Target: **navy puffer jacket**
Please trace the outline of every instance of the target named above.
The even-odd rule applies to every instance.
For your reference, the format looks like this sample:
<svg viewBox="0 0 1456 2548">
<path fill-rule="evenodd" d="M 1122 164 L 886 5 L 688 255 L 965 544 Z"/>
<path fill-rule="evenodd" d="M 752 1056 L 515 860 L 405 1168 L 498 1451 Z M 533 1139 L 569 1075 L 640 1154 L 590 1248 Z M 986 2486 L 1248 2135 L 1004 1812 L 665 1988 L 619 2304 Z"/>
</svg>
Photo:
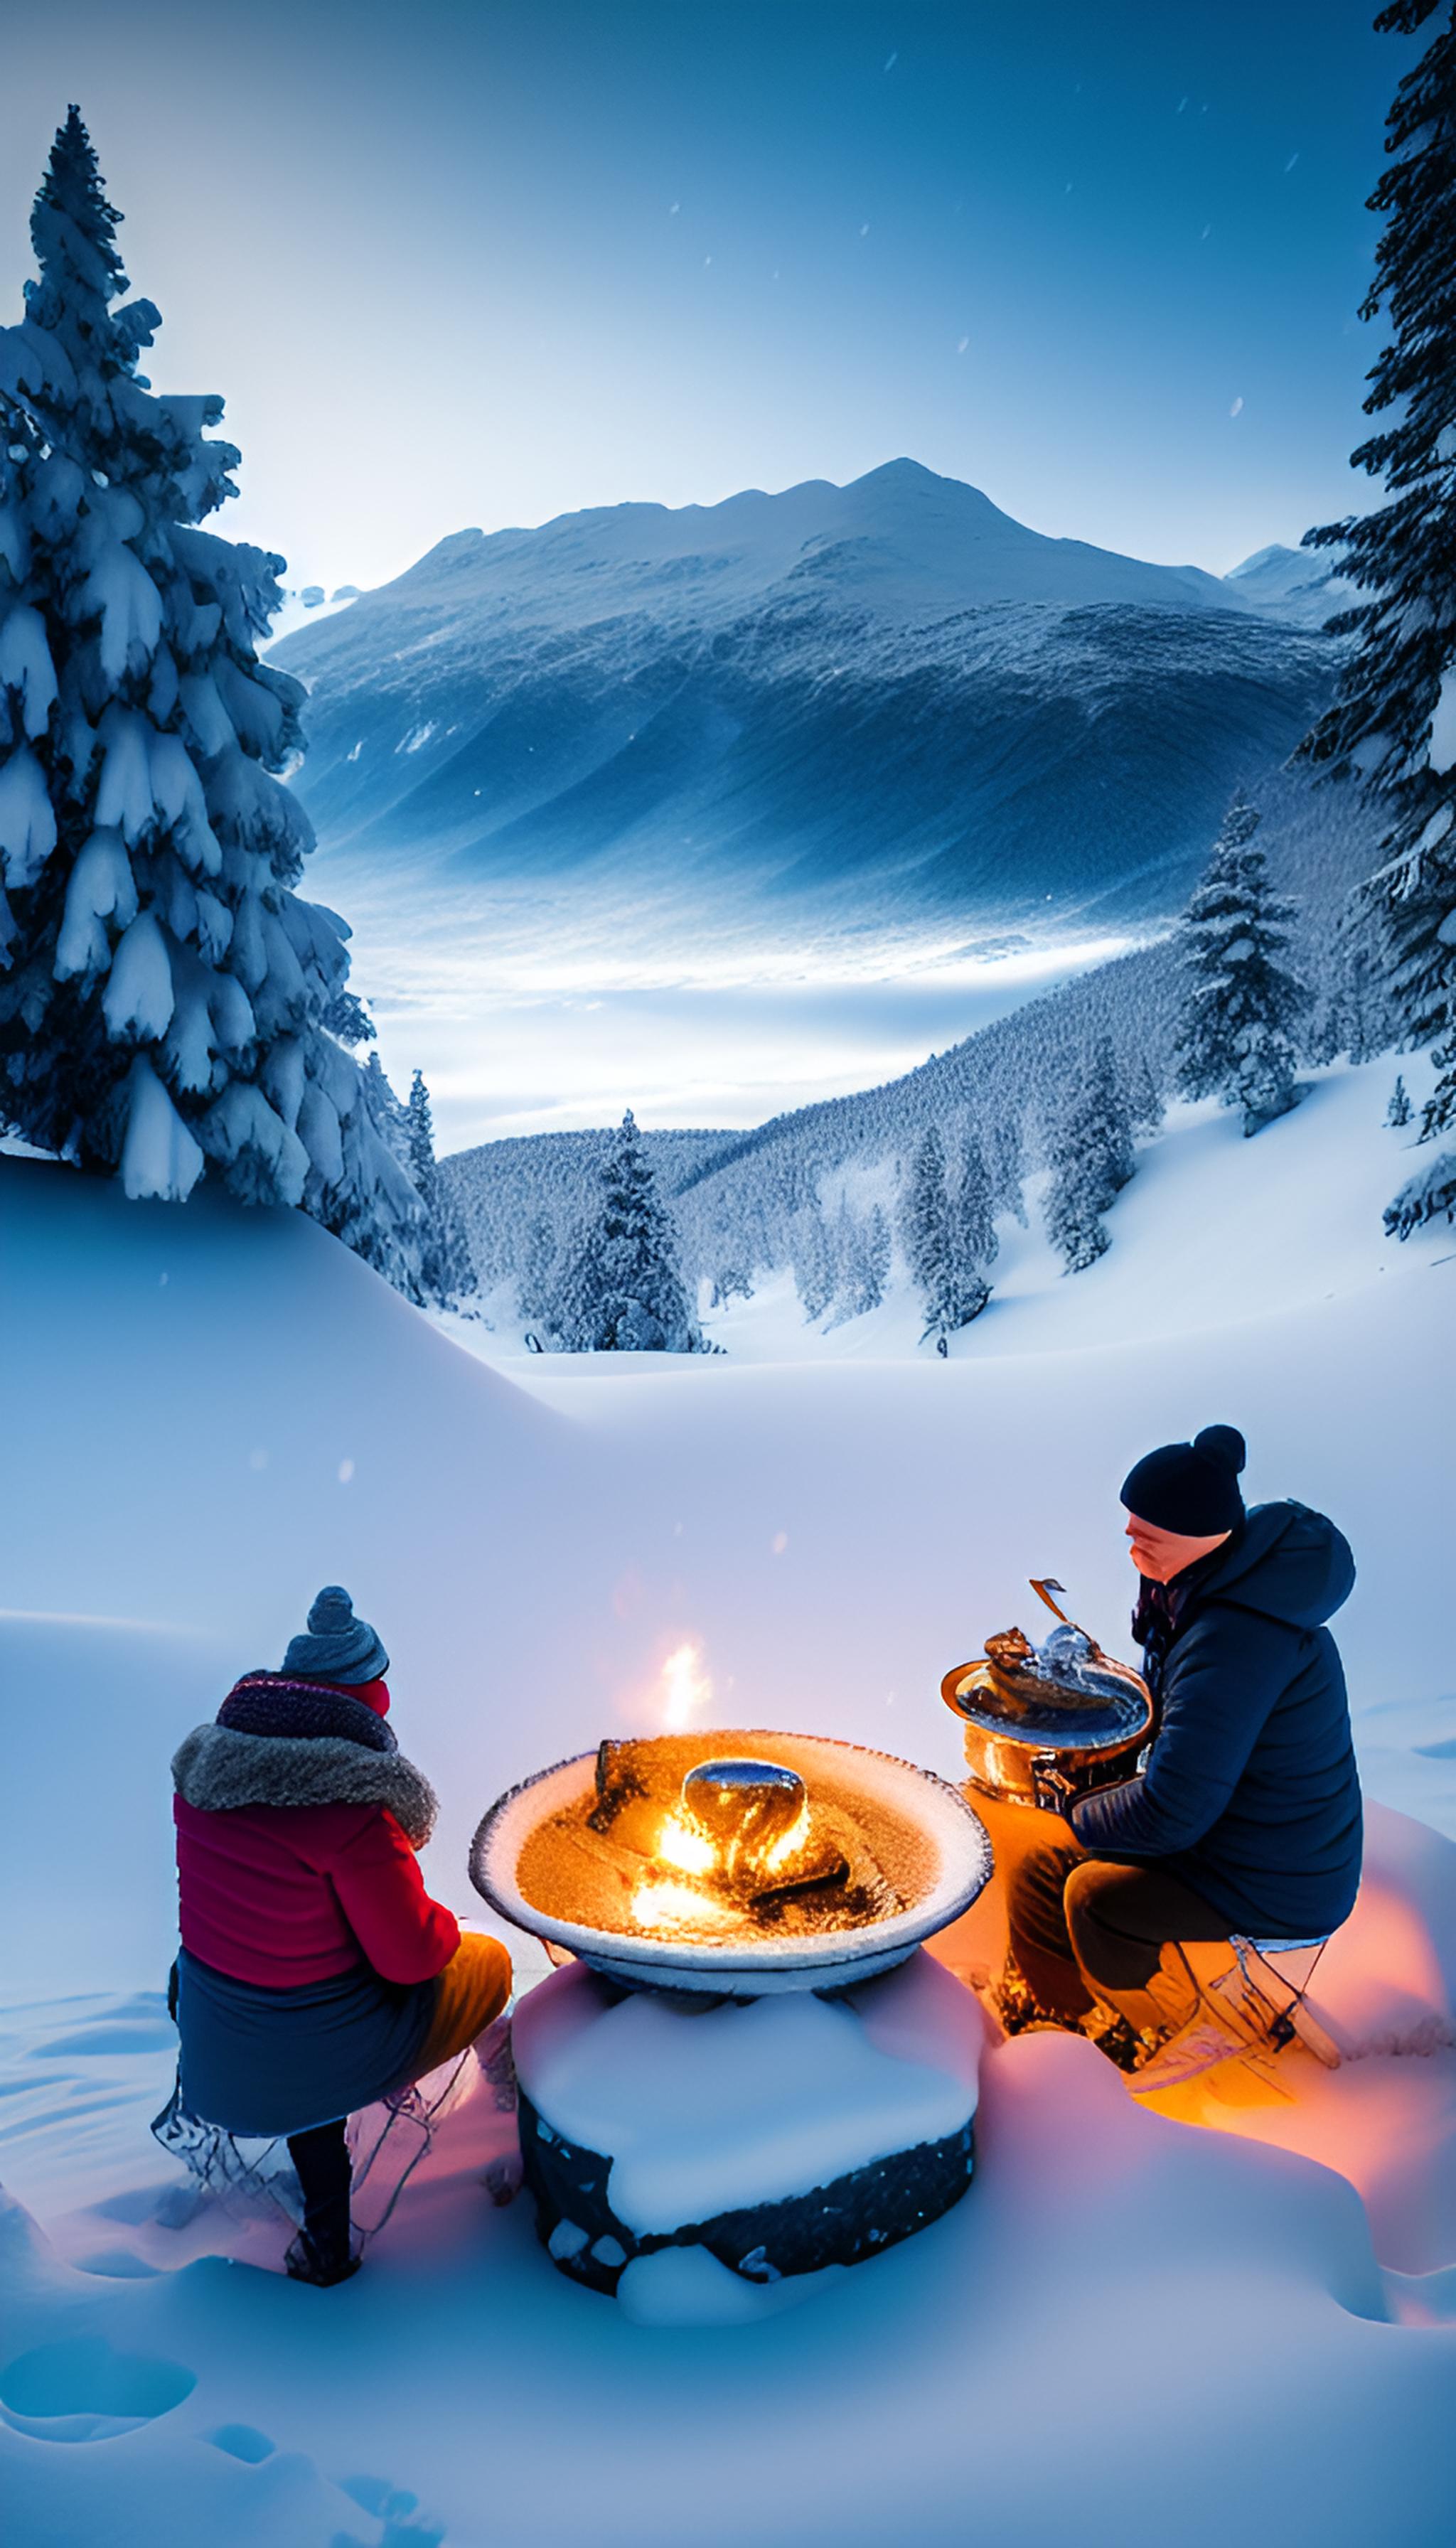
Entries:
<svg viewBox="0 0 1456 2548">
<path fill-rule="evenodd" d="M 1327 1935 L 1349 1915 L 1361 1873 L 1362 1814 L 1343 1673 L 1326 1621 L 1347 1597 L 1356 1573 L 1348 1543 L 1328 1519 L 1296 1502 L 1253 1507 L 1236 1535 L 1138 1613 L 1155 1623 L 1143 1662 L 1159 1715 L 1146 1774 L 1083 1799 L 1071 1814 L 1077 1841 L 1089 1855 L 1121 1861 L 1158 1860 L 1229 1921 L 1230 1931 L 1271 1938 Z"/>
</svg>

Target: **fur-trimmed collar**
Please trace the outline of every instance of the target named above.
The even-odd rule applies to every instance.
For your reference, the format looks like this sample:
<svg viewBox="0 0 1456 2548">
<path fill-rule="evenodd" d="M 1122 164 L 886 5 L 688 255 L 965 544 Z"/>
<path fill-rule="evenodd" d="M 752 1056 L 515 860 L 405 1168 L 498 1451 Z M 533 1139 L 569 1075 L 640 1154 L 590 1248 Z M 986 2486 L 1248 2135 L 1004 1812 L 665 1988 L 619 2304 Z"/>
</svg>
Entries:
<svg viewBox="0 0 1456 2548">
<path fill-rule="evenodd" d="M 174 1785 L 185 1802 L 203 1811 L 233 1810 L 249 1806 L 300 1807 L 341 1802 L 385 1806 L 394 1814 L 413 1848 L 421 1848 L 431 1835 L 438 1812 L 437 1798 L 425 1778 L 402 1754 L 373 1752 L 338 1737 L 299 1738 L 250 1734 L 215 1724 L 200 1726 L 185 1738 L 171 1762 Z"/>
</svg>

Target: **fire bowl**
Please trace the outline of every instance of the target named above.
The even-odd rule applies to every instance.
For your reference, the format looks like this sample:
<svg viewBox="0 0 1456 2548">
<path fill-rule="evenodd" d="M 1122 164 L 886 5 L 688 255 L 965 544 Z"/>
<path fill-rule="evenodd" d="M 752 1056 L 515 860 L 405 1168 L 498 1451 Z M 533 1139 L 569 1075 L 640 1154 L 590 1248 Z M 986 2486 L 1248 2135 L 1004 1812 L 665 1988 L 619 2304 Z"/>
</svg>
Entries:
<svg viewBox="0 0 1456 2548">
<path fill-rule="evenodd" d="M 990 1878 L 993 1855 L 983 1825 L 962 1794 L 928 1771 L 867 1748 L 827 1738 L 734 1729 L 607 1744 L 539 1773 L 499 1799 L 481 1823 L 472 1846 L 469 1873 L 478 1891 L 505 1920 L 566 1949 L 597 1972 L 624 1986 L 753 1998 L 776 1992 L 839 1989 L 888 1970 L 966 1909 Z"/>
</svg>

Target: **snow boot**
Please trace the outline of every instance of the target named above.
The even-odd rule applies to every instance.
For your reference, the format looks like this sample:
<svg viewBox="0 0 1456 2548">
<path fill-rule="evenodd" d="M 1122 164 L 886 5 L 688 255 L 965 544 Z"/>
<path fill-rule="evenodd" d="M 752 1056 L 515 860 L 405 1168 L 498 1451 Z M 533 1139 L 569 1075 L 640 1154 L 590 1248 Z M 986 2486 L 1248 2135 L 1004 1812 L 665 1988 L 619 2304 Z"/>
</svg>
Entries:
<svg viewBox="0 0 1456 2548">
<path fill-rule="evenodd" d="M 351 2279 L 360 2269 L 363 2260 L 361 2255 L 344 2248 L 320 2246 L 306 2230 L 300 2232 L 287 2251 L 284 2264 L 289 2278 L 323 2288 L 329 2288 Z"/>
<path fill-rule="evenodd" d="M 289 2137 L 288 2146 L 298 2177 L 304 2204 L 304 2223 L 284 2261 L 290 2278 L 327 2288 L 351 2278 L 358 2270 L 362 2257 L 352 2252 L 351 2166 L 343 2119 Z"/>
</svg>

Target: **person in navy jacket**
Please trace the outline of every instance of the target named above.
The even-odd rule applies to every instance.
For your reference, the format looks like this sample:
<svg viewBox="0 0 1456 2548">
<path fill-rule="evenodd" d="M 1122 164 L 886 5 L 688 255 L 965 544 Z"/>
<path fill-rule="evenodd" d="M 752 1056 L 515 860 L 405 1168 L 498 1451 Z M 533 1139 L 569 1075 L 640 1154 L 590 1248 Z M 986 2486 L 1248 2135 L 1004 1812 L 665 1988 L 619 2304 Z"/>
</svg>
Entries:
<svg viewBox="0 0 1456 2548">
<path fill-rule="evenodd" d="M 1013 1874 L 1010 1903 L 1012 1958 L 1043 2012 L 1074 2025 L 1101 2001 L 1141 2032 L 1166 2024 L 1165 2000 L 1149 1992 L 1168 1944 L 1246 1936 L 1265 1943 L 1320 1940 L 1344 1922 L 1354 1903 L 1361 1868 L 1362 1805 L 1340 1658 L 1326 1622 L 1348 1596 L 1356 1575 L 1349 1545 L 1330 1519 L 1293 1500 L 1245 1508 L 1239 1485 L 1246 1445 L 1234 1427 L 1214 1424 L 1190 1441 L 1165 1445 L 1138 1461 L 1123 1484 L 1127 1535 L 1141 1584 L 1133 1623 L 1154 1704 L 1154 1735 L 1139 1775 L 1084 1796 L 1069 1809 L 1075 1847 L 1035 1847 Z"/>
</svg>

